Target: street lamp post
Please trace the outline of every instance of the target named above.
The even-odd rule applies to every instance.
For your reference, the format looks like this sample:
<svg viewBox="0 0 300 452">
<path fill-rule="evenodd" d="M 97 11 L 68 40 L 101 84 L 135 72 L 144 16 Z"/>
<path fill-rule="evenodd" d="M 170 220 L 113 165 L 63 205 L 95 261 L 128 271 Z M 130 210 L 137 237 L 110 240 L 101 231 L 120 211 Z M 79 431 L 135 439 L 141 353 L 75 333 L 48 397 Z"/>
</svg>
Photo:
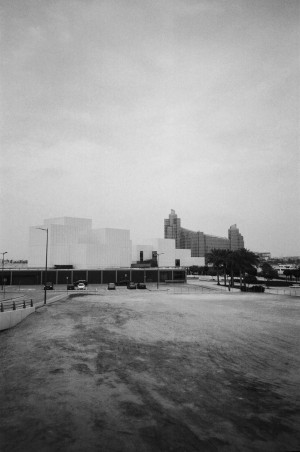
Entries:
<svg viewBox="0 0 300 452">
<path fill-rule="evenodd" d="M 47 291 L 46 287 L 47 281 L 47 265 L 48 247 L 48 228 L 35 228 L 41 230 L 46 231 L 46 254 L 45 269 L 45 273 L 44 290 L 44 304 L 48 303 L 47 302 Z"/>
<path fill-rule="evenodd" d="M 4 255 L 8 253 L 7 252 L 4 252 L 0 253 L 1 255 L 2 253 L 2 290 L 3 292 L 4 284 L 3 286 L 4 280 Z"/>
<path fill-rule="evenodd" d="M 157 263 L 158 271 L 157 286 L 157 290 L 159 287 L 159 276 L 160 278 L 159 269 L 159 256 L 163 254 L 166 254 L 164 253 L 156 253 L 157 255 Z"/>
</svg>

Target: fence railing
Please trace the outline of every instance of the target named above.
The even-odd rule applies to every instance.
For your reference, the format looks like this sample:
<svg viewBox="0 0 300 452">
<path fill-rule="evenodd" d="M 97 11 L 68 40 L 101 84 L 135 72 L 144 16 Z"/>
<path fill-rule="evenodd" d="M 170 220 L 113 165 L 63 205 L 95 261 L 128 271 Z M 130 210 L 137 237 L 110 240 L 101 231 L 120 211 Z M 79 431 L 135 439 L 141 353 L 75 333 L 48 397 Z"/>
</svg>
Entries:
<svg viewBox="0 0 300 452">
<path fill-rule="evenodd" d="M 300 289 L 298 288 L 292 289 L 294 288 L 287 288 L 283 289 L 277 288 L 279 289 L 271 288 L 266 288 L 265 291 L 265 293 L 280 295 L 286 295 L 300 297 Z"/>
<path fill-rule="evenodd" d="M 164 289 L 168 291 L 169 292 L 176 294 L 188 294 L 207 293 L 214 293 L 227 292 L 227 288 L 222 289 L 220 288 L 212 288 L 204 286 L 196 285 L 190 285 L 186 284 L 184 285 L 177 285 L 171 286 L 167 285 Z"/>
<path fill-rule="evenodd" d="M 0 305 L 0 312 L 10 311 L 20 309 L 26 309 L 26 307 L 33 307 L 33 300 L 28 298 L 20 297 L 18 298 L 15 298 L 6 300 L 1 302 Z"/>
</svg>

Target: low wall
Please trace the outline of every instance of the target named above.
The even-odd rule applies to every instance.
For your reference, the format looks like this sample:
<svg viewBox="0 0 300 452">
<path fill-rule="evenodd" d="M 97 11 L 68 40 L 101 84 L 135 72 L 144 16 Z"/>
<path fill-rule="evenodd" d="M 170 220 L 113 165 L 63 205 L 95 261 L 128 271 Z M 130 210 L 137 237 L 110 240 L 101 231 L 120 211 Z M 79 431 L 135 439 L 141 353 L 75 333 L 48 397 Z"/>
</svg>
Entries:
<svg viewBox="0 0 300 452">
<path fill-rule="evenodd" d="M 0 331 L 8 329 L 13 327 L 19 323 L 23 320 L 29 315 L 35 312 L 35 307 L 28 307 L 25 309 L 18 309 L 14 311 L 1 312 L 0 315 Z"/>
<path fill-rule="evenodd" d="M 58 269 L 48 268 L 47 275 L 47 282 L 51 282 L 55 285 L 65 285 L 80 280 L 87 280 L 89 284 L 106 284 L 110 282 L 118 282 L 125 279 L 129 279 L 136 282 L 157 282 L 159 272 L 161 276 L 161 283 L 165 279 L 185 279 L 186 271 L 184 268 L 169 267 L 171 268 L 157 268 L 129 268 L 93 269 Z M 0 282 L 5 277 L 7 286 L 41 285 L 45 280 L 45 269 L 5 269 L 0 274 Z"/>
</svg>

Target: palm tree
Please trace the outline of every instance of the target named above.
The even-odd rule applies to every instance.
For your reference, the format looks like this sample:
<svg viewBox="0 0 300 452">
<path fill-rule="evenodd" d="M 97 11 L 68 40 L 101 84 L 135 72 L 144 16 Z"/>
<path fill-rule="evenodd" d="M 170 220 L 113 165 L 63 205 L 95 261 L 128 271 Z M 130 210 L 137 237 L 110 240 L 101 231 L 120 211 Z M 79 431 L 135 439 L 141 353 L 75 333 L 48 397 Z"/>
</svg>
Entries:
<svg viewBox="0 0 300 452">
<path fill-rule="evenodd" d="M 213 268 L 216 270 L 217 274 L 217 284 L 220 285 L 219 277 L 221 268 L 225 269 L 227 253 L 227 250 L 213 248 L 207 256 L 207 262 L 213 264 Z"/>
<path fill-rule="evenodd" d="M 229 286 L 234 287 L 234 274 L 237 270 L 238 268 L 236 262 L 236 256 L 234 253 L 234 251 L 229 250 L 227 256 L 226 263 L 227 261 L 227 268 L 230 274 L 229 281 Z"/>
<path fill-rule="evenodd" d="M 224 280 L 224 284 L 226 287 L 227 283 L 226 278 L 227 274 L 230 270 L 231 265 L 230 264 L 231 254 L 232 252 L 228 249 L 224 250 L 222 250 L 223 260 L 223 264 Z M 229 284 L 230 286 L 230 282 L 228 278 Z"/>
<path fill-rule="evenodd" d="M 239 271 L 240 279 L 240 288 L 242 288 L 242 280 L 246 272 L 252 272 L 254 268 L 258 266 L 259 262 L 259 259 L 257 255 L 249 250 L 244 248 L 231 252 L 230 258 L 232 276 L 235 267 Z"/>
</svg>

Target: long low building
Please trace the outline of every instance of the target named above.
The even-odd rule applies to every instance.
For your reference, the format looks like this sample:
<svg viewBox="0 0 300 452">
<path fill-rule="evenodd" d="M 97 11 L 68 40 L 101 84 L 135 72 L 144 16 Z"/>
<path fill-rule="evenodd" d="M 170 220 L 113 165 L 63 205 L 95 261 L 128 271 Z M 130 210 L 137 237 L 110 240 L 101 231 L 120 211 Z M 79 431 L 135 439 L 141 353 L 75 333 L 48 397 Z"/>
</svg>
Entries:
<svg viewBox="0 0 300 452">
<path fill-rule="evenodd" d="M 167 281 L 186 281 L 186 270 L 174 268 L 131 268 L 113 269 L 54 269 L 52 268 L 47 270 L 47 278 L 45 274 L 45 269 L 29 269 L 25 270 L 7 269 L 3 270 L 3 279 L 6 285 L 22 286 L 23 285 L 41 285 L 45 282 L 51 282 L 55 285 L 66 285 L 81 280 L 86 280 L 90 284 L 106 284 L 110 282 L 117 283 L 124 280 L 128 280 L 136 282 L 156 283 L 158 280 L 163 283 Z"/>
</svg>

